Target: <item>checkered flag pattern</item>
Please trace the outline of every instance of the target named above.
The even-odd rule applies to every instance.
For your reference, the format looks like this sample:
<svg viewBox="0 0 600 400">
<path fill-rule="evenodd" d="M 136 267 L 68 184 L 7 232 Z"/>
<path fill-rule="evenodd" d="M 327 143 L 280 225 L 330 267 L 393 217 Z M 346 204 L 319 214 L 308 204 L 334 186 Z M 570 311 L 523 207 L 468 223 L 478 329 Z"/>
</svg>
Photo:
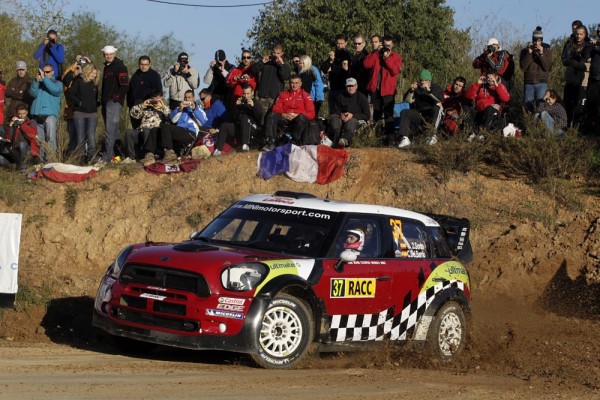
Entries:
<svg viewBox="0 0 600 400">
<path fill-rule="evenodd" d="M 405 296 L 402 312 L 395 314 L 395 306 L 376 314 L 359 315 L 355 314 L 345 315 L 333 315 L 330 330 L 331 337 L 334 342 L 353 341 L 368 341 L 388 339 L 393 340 L 406 340 L 408 330 L 414 327 L 438 293 L 452 286 L 464 291 L 464 283 L 456 280 L 442 282 L 420 293 L 415 300 L 411 301 L 411 291 Z"/>
</svg>

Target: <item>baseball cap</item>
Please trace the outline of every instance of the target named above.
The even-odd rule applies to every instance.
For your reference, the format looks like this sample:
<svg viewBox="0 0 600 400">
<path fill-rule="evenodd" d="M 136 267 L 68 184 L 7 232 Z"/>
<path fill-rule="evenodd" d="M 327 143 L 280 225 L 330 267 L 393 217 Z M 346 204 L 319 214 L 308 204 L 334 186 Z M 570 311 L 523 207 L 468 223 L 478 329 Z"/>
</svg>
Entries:
<svg viewBox="0 0 600 400">
<path fill-rule="evenodd" d="M 112 54 L 116 53 L 118 49 L 111 45 L 105 45 L 101 50 L 102 53 L 107 54 Z"/>
<path fill-rule="evenodd" d="M 352 86 L 357 85 L 357 82 L 355 78 L 349 78 L 347 79 L 346 80 L 346 86 Z"/>
<path fill-rule="evenodd" d="M 16 70 L 26 70 L 27 68 L 27 64 L 23 61 L 17 61 L 16 64 Z"/>
<path fill-rule="evenodd" d="M 499 43 L 498 39 L 494 38 L 490 38 L 488 41 L 487 45 L 489 46 L 490 45 L 499 45 Z"/>
</svg>

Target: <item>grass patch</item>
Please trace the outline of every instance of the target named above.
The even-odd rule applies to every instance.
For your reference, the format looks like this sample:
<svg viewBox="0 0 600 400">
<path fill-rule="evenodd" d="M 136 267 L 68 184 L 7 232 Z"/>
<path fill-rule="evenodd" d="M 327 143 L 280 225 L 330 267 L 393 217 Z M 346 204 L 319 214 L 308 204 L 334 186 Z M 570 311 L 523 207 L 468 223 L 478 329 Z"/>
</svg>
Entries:
<svg viewBox="0 0 600 400">
<path fill-rule="evenodd" d="M 202 217 L 201 213 L 197 212 L 194 212 L 186 217 L 186 223 L 193 229 L 198 229 L 198 228 L 202 222 Z"/>
<path fill-rule="evenodd" d="M 23 203 L 28 199 L 31 193 L 29 186 L 29 181 L 23 175 L 3 169 L 0 169 L 0 199 L 9 206 L 12 206 L 16 204 Z"/>
<path fill-rule="evenodd" d="M 42 305 L 46 306 L 52 299 L 52 286 L 46 282 L 40 287 L 32 287 L 24 283 L 20 283 L 16 298 L 16 305 L 15 310 L 20 311 L 24 310 L 33 305 Z"/>
<path fill-rule="evenodd" d="M 75 218 L 77 201 L 78 199 L 78 190 L 73 187 L 67 187 L 65 194 L 65 213 L 73 219 Z"/>
</svg>

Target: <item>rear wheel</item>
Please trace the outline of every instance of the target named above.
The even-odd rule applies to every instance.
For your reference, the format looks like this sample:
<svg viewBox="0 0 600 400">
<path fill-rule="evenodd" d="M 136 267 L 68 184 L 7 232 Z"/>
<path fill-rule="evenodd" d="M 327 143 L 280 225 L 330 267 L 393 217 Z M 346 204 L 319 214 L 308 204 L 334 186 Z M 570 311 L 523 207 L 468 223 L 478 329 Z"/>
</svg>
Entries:
<svg viewBox="0 0 600 400">
<path fill-rule="evenodd" d="M 438 311 L 430 327 L 428 338 L 429 346 L 434 356 L 446 362 L 452 361 L 458 357 L 464 349 L 466 342 L 467 329 L 465 315 L 460 305 L 456 302 L 450 301 L 443 305 Z"/>
<path fill-rule="evenodd" d="M 254 360 L 261 366 L 265 368 L 284 368 L 292 366 L 299 362 L 306 353 L 313 338 L 313 329 L 312 314 L 304 301 L 295 297 L 285 294 L 280 294 L 270 304 L 263 318 L 258 336 L 258 352 L 253 355 Z"/>
</svg>

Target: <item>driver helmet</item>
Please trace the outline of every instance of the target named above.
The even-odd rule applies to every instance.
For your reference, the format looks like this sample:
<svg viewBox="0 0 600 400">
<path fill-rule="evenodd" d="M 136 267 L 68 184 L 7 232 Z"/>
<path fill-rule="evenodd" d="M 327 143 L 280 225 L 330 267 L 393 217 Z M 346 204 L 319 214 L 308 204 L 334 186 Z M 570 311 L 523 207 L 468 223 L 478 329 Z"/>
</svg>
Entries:
<svg viewBox="0 0 600 400">
<path fill-rule="evenodd" d="M 362 229 L 357 228 L 355 229 L 350 229 L 346 231 L 346 238 L 344 242 L 344 248 L 359 251 L 363 249 L 365 235 Z M 351 239 L 350 240 L 351 236 L 355 238 L 355 240 Z"/>
</svg>

